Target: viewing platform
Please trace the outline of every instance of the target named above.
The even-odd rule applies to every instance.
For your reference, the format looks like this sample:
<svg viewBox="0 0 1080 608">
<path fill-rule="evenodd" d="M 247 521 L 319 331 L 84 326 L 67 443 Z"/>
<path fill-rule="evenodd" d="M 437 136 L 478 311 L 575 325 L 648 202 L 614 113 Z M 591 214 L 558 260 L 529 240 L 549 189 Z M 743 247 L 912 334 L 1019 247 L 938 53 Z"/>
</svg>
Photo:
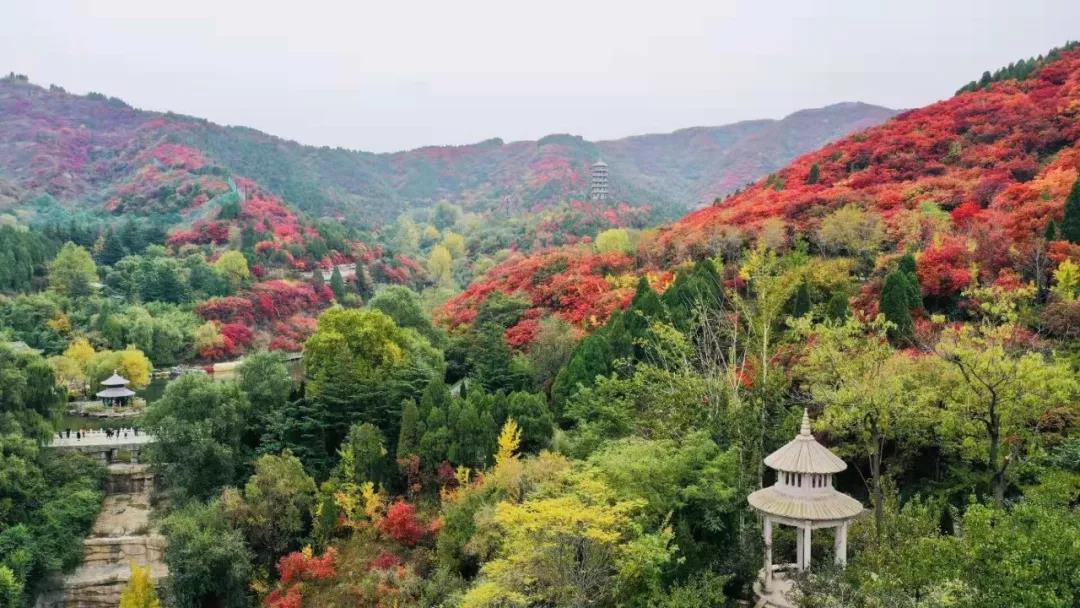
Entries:
<svg viewBox="0 0 1080 608">
<path fill-rule="evenodd" d="M 125 451 L 129 453 L 133 463 L 137 463 L 140 453 L 146 446 L 157 441 L 154 436 L 132 428 L 121 428 L 110 431 L 102 430 L 75 431 L 58 434 L 48 443 L 47 447 L 59 450 L 75 451 L 96 457 L 106 465 L 114 463 L 118 451 Z"/>
</svg>

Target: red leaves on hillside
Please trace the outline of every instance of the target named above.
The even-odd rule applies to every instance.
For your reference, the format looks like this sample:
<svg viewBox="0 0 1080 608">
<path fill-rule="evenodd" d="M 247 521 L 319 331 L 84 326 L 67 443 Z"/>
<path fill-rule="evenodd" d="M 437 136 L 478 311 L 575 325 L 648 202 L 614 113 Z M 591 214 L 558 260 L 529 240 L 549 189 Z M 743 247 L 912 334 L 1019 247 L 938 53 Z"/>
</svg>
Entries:
<svg viewBox="0 0 1080 608">
<path fill-rule="evenodd" d="M 526 319 L 536 319 L 543 310 L 556 312 L 565 319 L 582 327 L 590 327 L 603 323 L 615 309 L 627 305 L 633 294 L 633 281 L 615 286 L 608 279 L 634 270 L 633 258 L 620 252 L 596 253 L 584 248 L 579 247 L 544 251 L 535 255 L 515 257 L 495 267 L 487 275 L 453 298 L 440 311 L 440 316 L 452 326 L 467 324 L 475 318 L 476 308 L 494 291 L 510 294 L 523 293 L 531 302 L 535 311 L 526 315 Z M 536 330 L 530 324 L 512 328 L 507 337 L 520 344 L 527 342 Z"/>
<path fill-rule="evenodd" d="M 956 237 L 948 237 L 939 244 L 932 245 L 917 258 L 917 271 L 923 294 L 928 296 L 955 295 L 970 284 L 972 278 L 970 268 L 971 257 L 966 244 Z"/>
<path fill-rule="evenodd" d="M 335 548 L 331 547 L 326 549 L 325 553 L 318 557 L 311 555 L 309 551 L 290 553 L 279 560 L 277 567 L 279 574 L 279 588 L 274 590 L 265 598 L 264 605 L 268 608 L 300 608 L 302 604 L 302 583 L 306 581 L 327 580 L 336 576 L 335 561 L 337 553 Z"/>
<path fill-rule="evenodd" d="M 425 527 L 416 516 L 415 507 L 402 499 L 390 506 L 385 517 L 378 522 L 379 530 L 396 541 L 408 547 L 415 546 L 423 537 L 427 531 Z"/>
<path fill-rule="evenodd" d="M 877 210 L 888 219 L 898 208 L 915 208 L 923 202 L 932 201 L 946 210 L 962 209 L 954 218 L 961 223 L 981 219 L 969 203 L 1003 212 L 1009 240 L 1024 241 L 1034 237 L 1050 217 L 1060 217 L 1065 191 L 1059 183 L 1075 177 L 1080 124 L 1075 115 L 1080 109 L 1080 51 L 1071 51 L 1029 80 L 997 82 L 988 90 L 962 94 L 930 106 L 902 114 L 893 120 L 799 158 L 787 168 L 722 203 L 685 216 L 661 237 L 660 247 L 672 250 L 689 242 L 704 241 L 723 224 L 751 226 L 768 217 L 780 217 L 792 222 L 799 231 L 812 230 L 824 210 L 857 201 Z M 820 178 L 816 184 L 805 183 L 811 165 L 818 165 Z M 1057 173 L 1058 183 L 1049 184 L 1046 178 Z"/>
</svg>

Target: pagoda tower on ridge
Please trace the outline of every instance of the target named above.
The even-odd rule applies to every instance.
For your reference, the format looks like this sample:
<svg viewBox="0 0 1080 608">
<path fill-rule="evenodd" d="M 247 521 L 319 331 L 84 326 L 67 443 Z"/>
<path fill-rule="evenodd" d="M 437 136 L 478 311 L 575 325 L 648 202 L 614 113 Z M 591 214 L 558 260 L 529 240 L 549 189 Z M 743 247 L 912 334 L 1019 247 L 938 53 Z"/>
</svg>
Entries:
<svg viewBox="0 0 1080 608">
<path fill-rule="evenodd" d="M 595 201 L 598 200 L 602 201 L 607 199 L 609 194 L 608 185 L 609 187 L 608 176 L 608 166 L 603 160 L 599 160 L 591 165 L 591 176 L 590 199 Z"/>
</svg>

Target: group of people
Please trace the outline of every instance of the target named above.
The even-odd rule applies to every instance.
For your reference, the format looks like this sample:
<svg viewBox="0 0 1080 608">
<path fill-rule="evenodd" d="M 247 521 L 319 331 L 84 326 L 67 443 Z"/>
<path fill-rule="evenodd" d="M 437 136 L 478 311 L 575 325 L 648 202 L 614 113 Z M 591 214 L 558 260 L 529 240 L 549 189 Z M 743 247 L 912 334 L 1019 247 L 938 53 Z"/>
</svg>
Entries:
<svg viewBox="0 0 1080 608">
<path fill-rule="evenodd" d="M 93 436 L 99 436 L 104 435 L 107 439 L 118 438 L 138 437 L 140 430 L 136 427 L 114 429 L 110 428 L 92 430 L 84 428 L 75 430 L 75 438 L 79 440 Z M 63 439 L 70 439 L 72 435 L 72 429 L 66 428 L 58 432 L 58 438 Z"/>
</svg>

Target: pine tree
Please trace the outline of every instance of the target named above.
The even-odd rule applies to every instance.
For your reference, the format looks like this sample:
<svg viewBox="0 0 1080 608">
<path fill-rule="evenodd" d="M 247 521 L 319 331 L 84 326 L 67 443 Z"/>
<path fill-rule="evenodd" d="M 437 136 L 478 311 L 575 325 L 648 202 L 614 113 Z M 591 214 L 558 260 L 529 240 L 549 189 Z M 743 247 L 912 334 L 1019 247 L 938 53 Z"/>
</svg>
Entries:
<svg viewBox="0 0 1080 608">
<path fill-rule="evenodd" d="M 849 297 L 847 293 L 839 292 L 832 295 L 827 305 L 826 315 L 830 320 L 837 321 L 842 321 L 846 320 L 850 313 L 849 304 Z"/>
<path fill-rule="evenodd" d="M 820 169 L 818 164 L 814 163 L 811 167 L 807 178 L 806 183 L 812 185 L 818 183 L 820 176 Z"/>
<path fill-rule="evenodd" d="M 325 278 L 321 269 L 317 268 L 312 272 L 312 285 L 316 292 L 316 293 L 320 292 L 322 288 L 325 284 Z"/>
<path fill-rule="evenodd" d="M 1044 236 L 1045 241 L 1049 243 L 1058 239 L 1058 230 L 1057 223 L 1052 219 L 1050 219 L 1047 224 L 1045 229 Z"/>
<path fill-rule="evenodd" d="M 116 264 L 119 260 L 128 255 L 128 251 L 124 246 L 121 236 L 109 230 L 103 237 L 103 246 L 97 257 L 100 264 L 111 266 Z"/>
<path fill-rule="evenodd" d="M 898 271 L 904 273 L 908 286 L 908 304 L 910 310 L 921 308 L 923 304 L 922 299 L 921 288 L 917 273 L 917 265 L 914 257 L 910 252 L 900 258 L 898 265 Z"/>
<path fill-rule="evenodd" d="M 1080 176 L 1074 183 L 1070 193 L 1065 202 L 1064 215 L 1062 223 L 1060 227 L 1060 232 L 1063 239 L 1075 244 L 1080 244 Z"/>
<path fill-rule="evenodd" d="M 338 303 L 343 303 L 347 293 L 345 284 L 340 272 L 339 268 L 335 266 L 330 279 L 330 286 Z"/>
<path fill-rule="evenodd" d="M 811 301 L 808 287 L 805 281 L 799 284 L 792 302 L 792 316 L 796 318 L 802 317 L 809 313 L 811 308 Z"/>
<path fill-rule="evenodd" d="M 374 285 L 370 273 L 366 267 L 358 263 L 356 267 L 355 283 L 358 295 L 365 301 L 369 300 L 374 293 Z"/>
<path fill-rule="evenodd" d="M 556 378 L 552 388 L 552 398 L 555 405 L 559 408 L 564 405 L 565 401 L 576 393 L 579 386 L 592 386 L 599 375 L 606 375 L 611 372 L 610 363 L 613 359 L 612 350 L 602 335 L 595 334 L 584 339 L 574 351 L 567 366 L 560 371 Z"/>
<path fill-rule="evenodd" d="M 880 296 L 880 310 L 887 320 L 896 325 L 890 332 L 891 337 L 898 342 L 905 342 L 913 338 L 914 324 L 911 314 L 910 297 L 911 287 L 905 272 L 895 271 L 887 276 Z"/>
<path fill-rule="evenodd" d="M 411 455 L 418 455 L 421 435 L 419 409 L 413 399 L 407 399 L 402 408 L 402 415 L 396 452 L 397 459 L 401 461 Z"/>
</svg>

